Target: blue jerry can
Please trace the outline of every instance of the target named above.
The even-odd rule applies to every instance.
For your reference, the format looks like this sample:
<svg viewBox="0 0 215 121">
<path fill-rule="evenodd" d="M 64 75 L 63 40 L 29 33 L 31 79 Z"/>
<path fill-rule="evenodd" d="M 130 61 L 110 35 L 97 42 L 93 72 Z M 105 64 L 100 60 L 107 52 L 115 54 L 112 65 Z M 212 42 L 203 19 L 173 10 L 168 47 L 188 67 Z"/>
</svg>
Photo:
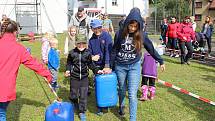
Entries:
<svg viewBox="0 0 215 121">
<path fill-rule="evenodd" d="M 74 108 L 73 104 L 72 104 L 68 102 L 56 102 L 58 101 L 55 102 L 48 106 L 48 108 L 46 110 L 45 117 L 45 121 L 74 121 Z"/>
<path fill-rule="evenodd" d="M 113 72 L 110 74 L 108 74 L 96 75 L 95 80 L 96 97 L 97 106 L 101 107 L 105 107 L 116 106 L 118 101 L 117 83 L 117 77 L 115 73 Z"/>
</svg>

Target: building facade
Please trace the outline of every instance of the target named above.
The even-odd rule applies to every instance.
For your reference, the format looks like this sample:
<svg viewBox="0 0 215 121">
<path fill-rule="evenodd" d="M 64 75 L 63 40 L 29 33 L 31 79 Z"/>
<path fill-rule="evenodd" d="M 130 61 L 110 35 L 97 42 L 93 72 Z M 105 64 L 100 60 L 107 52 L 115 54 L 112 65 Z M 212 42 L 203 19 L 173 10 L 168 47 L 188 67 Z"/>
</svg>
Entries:
<svg viewBox="0 0 215 121">
<path fill-rule="evenodd" d="M 129 11 L 134 7 L 136 7 L 140 8 L 141 12 L 143 17 L 147 17 L 149 13 L 148 14 L 149 8 L 149 0 L 68 0 L 68 12 L 71 16 L 72 15 L 77 12 L 78 7 L 81 6 L 87 9 L 91 9 L 92 11 L 92 8 L 97 9 L 102 11 L 100 12 L 104 12 L 110 14 L 122 15 L 123 14 L 128 15 Z"/>
<path fill-rule="evenodd" d="M 215 18 L 215 0 L 194 0 L 195 4 L 194 2 L 195 7 L 194 5 L 195 9 L 195 20 L 197 23 L 198 28 L 201 29 L 202 24 L 204 23 L 206 15 L 207 16 L 211 16 L 211 17 L 214 22 Z"/>
</svg>

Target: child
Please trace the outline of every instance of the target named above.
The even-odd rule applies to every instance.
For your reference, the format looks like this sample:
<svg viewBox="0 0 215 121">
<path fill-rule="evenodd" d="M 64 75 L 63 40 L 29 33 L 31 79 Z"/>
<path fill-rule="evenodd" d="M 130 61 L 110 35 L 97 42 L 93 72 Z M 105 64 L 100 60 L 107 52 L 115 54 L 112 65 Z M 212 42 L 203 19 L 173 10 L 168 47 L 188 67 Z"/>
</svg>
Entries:
<svg viewBox="0 0 215 121">
<path fill-rule="evenodd" d="M 50 48 L 49 40 L 53 38 L 54 38 L 54 34 L 51 32 L 46 32 L 44 36 L 41 41 L 42 41 L 41 53 L 42 55 L 42 62 L 45 64 L 49 63 L 48 62 L 48 55 Z"/>
<path fill-rule="evenodd" d="M 147 52 L 146 53 L 145 51 L 144 56 L 142 67 L 142 86 L 141 84 L 142 94 L 140 100 L 143 101 L 149 100 L 148 99 L 148 91 L 150 92 L 149 99 L 154 99 L 156 87 L 155 89 L 155 80 L 157 77 L 157 67 L 155 59 Z M 149 87 L 148 84 L 148 80 L 149 82 Z"/>
<path fill-rule="evenodd" d="M 50 47 L 51 47 L 48 54 L 48 67 L 52 75 L 52 80 L 51 84 L 54 90 L 57 90 L 55 89 L 60 87 L 59 86 L 57 83 L 58 74 L 58 70 L 60 65 L 59 50 L 57 50 L 58 42 L 59 41 L 55 38 L 52 38 L 50 41 Z"/>
<path fill-rule="evenodd" d="M 87 97 L 89 83 L 88 76 L 89 75 L 88 71 L 89 71 L 88 67 L 93 70 L 94 73 L 100 73 L 104 72 L 102 71 L 97 68 L 96 67 L 92 61 L 92 58 L 90 52 L 86 47 L 87 47 L 87 37 L 84 35 L 78 34 L 80 35 L 76 35 L 76 47 L 72 50 L 70 51 L 68 55 L 67 62 L 66 70 L 67 70 L 65 74 L 66 77 L 70 76 L 70 100 L 77 106 L 78 103 L 79 115 L 81 121 L 86 121 L 86 115 L 85 113 L 87 109 Z"/>
<path fill-rule="evenodd" d="M 98 68 L 103 69 L 104 73 L 111 73 L 110 64 L 110 55 L 112 48 L 112 39 L 111 35 L 107 32 L 102 30 L 102 20 L 96 19 L 95 19 L 91 21 L 90 25 L 93 32 L 93 34 L 89 41 L 88 46 L 89 49 L 91 54 L 92 54 L 92 59 L 95 63 Z M 103 108 L 99 107 L 98 108 L 98 115 L 102 115 L 103 113 Z"/>
<path fill-rule="evenodd" d="M 64 49 L 64 54 L 67 55 L 69 51 L 75 48 L 75 36 L 77 32 L 77 30 L 75 26 L 72 26 L 68 28 L 68 37 L 66 37 Z"/>
</svg>

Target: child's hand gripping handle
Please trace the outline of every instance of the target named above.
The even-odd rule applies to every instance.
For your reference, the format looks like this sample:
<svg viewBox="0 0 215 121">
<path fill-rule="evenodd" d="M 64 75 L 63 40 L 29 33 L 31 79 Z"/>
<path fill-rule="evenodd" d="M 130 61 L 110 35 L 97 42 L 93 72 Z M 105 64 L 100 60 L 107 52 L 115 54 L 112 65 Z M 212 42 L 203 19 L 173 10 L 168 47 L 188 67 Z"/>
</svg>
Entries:
<svg viewBox="0 0 215 121">
<path fill-rule="evenodd" d="M 61 100 L 58 96 L 56 92 L 52 87 L 49 81 L 45 78 L 44 79 L 48 85 L 51 90 L 54 94 L 57 99 L 57 101 L 61 102 Z"/>
</svg>

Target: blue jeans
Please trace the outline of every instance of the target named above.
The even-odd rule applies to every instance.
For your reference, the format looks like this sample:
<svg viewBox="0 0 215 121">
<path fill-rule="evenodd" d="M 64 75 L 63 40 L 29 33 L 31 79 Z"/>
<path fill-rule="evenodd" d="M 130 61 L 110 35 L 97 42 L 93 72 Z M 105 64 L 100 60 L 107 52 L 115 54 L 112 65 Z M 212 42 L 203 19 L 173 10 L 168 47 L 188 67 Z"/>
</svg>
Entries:
<svg viewBox="0 0 215 121">
<path fill-rule="evenodd" d="M 58 76 L 58 71 L 54 69 L 49 69 L 51 73 L 52 77 L 52 78 L 51 82 L 53 83 L 57 82 Z"/>
<path fill-rule="evenodd" d="M 10 102 L 0 102 L 0 121 L 6 121 L 6 113 L 7 107 L 9 103 Z"/>
<path fill-rule="evenodd" d="M 126 90 L 127 84 L 128 86 L 128 91 L 129 105 L 130 121 L 136 121 L 137 103 L 138 103 L 137 96 L 138 87 L 140 82 L 141 70 L 141 61 L 139 61 L 133 64 L 128 65 L 116 64 L 116 66 L 115 70 L 117 75 L 119 87 L 119 105 L 120 107 L 124 107 L 125 105 L 125 100 Z"/>
</svg>

